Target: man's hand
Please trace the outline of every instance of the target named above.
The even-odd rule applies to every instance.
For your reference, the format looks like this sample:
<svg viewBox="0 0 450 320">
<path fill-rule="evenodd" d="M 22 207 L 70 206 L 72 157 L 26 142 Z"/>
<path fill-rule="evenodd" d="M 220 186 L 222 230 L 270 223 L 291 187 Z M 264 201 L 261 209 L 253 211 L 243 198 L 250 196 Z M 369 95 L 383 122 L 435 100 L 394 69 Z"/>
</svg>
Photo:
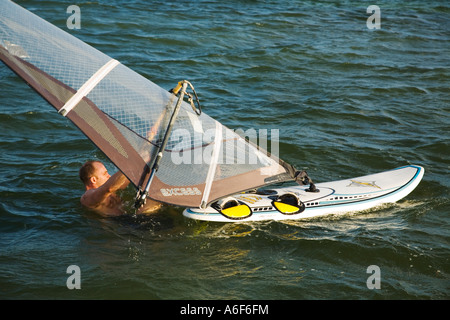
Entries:
<svg viewBox="0 0 450 320">
<path fill-rule="evenodd" d="M 146 204 L 146 200 L 147 196 L 146 192 L 141 190 L 138 190 L 138 192 L 136 196 L 135 207 L 136 210 L 140 209 L 142 207 Z"/>
</svg>

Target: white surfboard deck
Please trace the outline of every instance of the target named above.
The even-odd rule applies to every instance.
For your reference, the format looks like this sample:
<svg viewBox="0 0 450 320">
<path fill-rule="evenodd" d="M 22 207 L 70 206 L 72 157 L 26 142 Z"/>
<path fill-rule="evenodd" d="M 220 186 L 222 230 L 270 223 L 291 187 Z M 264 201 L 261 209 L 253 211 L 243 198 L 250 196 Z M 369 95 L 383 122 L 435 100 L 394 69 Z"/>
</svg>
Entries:
<svg viewBox="0 0 450 320">
<path fill-rule="evenodd" d="M 231 196 L 236 200 L 246 204 L 251 208 L 251 215 L 242 219 L 229 218 L 210 206 L 204 209 L 196 208 L 188 208 L 184 210 L 183 215 L 189 218 L 199 220 L 221 222 L 234 222 L 276 220 L 293 220 L 317 217 L 332 214 L 341 214 L 366 210 L 388 203 L 393 203 L 405 197 L 417 187 L 424 174 L 424 167 L 413 165 L 409 165 L 388 171 L 350 179 L 315 184 L 319 192 L 307 192 L 308 186 L 295 185 L 286 187 L 271 189 L 272 194 L 268 195 L 255 193 L 244 193 Z M 273 208 L 272 201 L 278 196 L 287 193 L 295 193 L 305 205 L 305 210 L 299 213 L 286 215 Z"/>
</svg>

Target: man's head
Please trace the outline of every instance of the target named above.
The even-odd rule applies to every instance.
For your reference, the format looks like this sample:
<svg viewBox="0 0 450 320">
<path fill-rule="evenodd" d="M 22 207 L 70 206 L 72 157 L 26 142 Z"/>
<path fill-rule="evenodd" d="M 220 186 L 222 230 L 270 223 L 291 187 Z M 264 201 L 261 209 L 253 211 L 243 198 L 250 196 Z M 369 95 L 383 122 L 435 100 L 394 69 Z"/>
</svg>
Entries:
<svg viewBox="0 0 450 320">
<path fill-rule="evenodd" d="M 110 177 L 108 172 L 104 165 L 99 161 L 88 161 L 80 168 L 79 172 L 79 176 L 81 180 L 87 188 L 97 188 L 104 184 Z"/>
</svg>

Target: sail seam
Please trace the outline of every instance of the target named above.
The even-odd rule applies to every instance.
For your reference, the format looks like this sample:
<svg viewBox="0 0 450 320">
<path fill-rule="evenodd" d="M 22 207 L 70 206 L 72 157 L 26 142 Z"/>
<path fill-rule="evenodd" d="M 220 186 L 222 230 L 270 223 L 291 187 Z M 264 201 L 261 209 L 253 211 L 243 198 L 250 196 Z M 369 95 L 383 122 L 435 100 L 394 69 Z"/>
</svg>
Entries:
<svg viewBox="0 0 450 320">
<path fill-rule="evenodd" d="M 72 96 L 58 112 L 62 115 L 65 116 L 86 96 L 96 87 L 98 83 L 104 79 L 119 63 L 116 59 L 112 59 L 104 65 L 81 86 L 77 93 Z"/>
<path fill-rule="evenodd" d="M 208 171 L 207 177 L 205 182 L 205 186 L 201 203 L 201 207 L 206 207 L 209 197 L 217 166 L 220 152 L 222 135 L 222 127 L 216 120 L 216 132 L 214 144 L 214 148 L 211 157 L 211 162 Z"/>
</svg>

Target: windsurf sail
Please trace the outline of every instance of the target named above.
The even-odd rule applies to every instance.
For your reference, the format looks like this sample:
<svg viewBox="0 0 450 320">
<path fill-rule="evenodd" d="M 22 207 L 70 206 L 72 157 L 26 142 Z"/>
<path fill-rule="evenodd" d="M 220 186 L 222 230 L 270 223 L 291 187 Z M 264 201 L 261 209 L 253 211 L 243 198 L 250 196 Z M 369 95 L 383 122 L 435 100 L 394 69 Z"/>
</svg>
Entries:
<svg viewBox="0 0 450 320">
<path fill-rule="evenodd" d="M 124 173 L 139 191 L 149 182 L 150 173 L 178 99 L 176 95 L 165 90 L 122 64 L 11 1 L 0 1 L 0 59 L 57 110 L 59 114 L 68 118 Z M 203 207 L 220 198 L 246 190 L 292 179 L 295 171 L 291 166 L 254 145 L 204 113 L 198 114 L 186 101 L 182 101 L 178 115 L 173 124 L 172 132 L 162 151 L 163 156 L 149 189 L 148 196 L 154 200 L 185 207 Z"/>
</svg>

